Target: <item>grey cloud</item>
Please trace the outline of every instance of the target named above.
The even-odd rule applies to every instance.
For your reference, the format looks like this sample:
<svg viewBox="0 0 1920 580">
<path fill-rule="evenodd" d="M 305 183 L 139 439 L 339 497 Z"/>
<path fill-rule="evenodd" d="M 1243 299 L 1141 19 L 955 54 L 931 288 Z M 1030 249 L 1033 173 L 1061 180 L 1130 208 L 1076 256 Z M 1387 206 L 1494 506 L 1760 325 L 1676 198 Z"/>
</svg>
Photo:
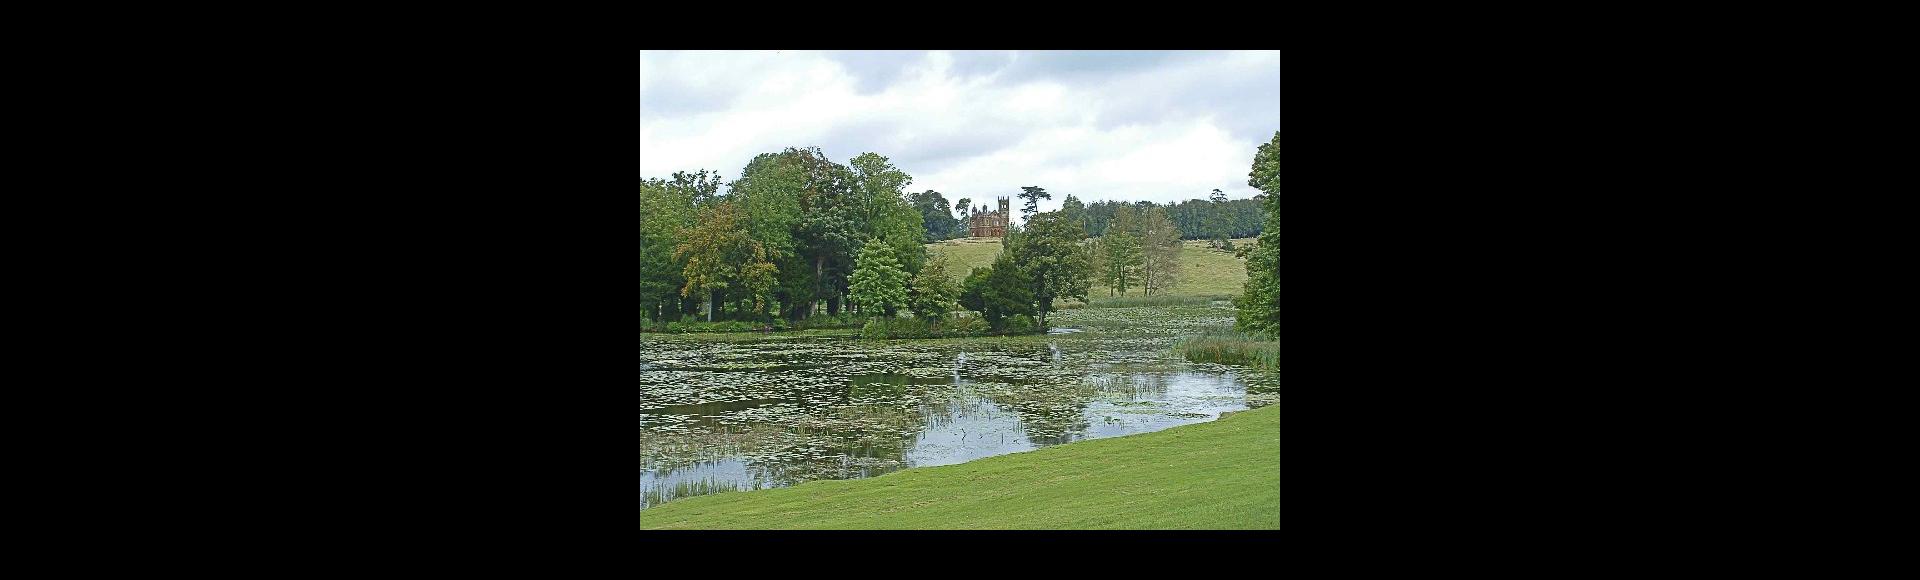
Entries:
<svg viewBox="0 0 1920 580">
<path fill-rule="evenodd" d="M 1210 53 L 1202 51 L 1021 51 L 1012 63 L 999 72 L 999 80 L 1010 82 L 1022 82 L 1041 78 L 1058 79 L 1071 79 L 1136 72 L 1209 57 Z"/>
<path fill-rule="evenodd" d="M 1195 117 L 1212 114 L 1216 123 L 1236 138 L 1264 141 L 1280 126 L 1280 95 L 1278 70 L 1266 74 L 1210 77 L 1201 82 L 1173 81 L 1158 83 L 1148 74 L 1114 79 L 1101 85 L 1098 90 L 1107 104 L 1098 114 L 1096 125 L 1103 130 L 1131 124 L 1151 124 L 1172 117 Z"/>
<path fill-rule="evenodd" d="M 857 79 L 856 91 L 860 94 L 871 94 L 880 92 L 901 78 L 906 72 L 909 66 L 925 57 L 925 53 L 921 51 L 826 51 L 824 55 L 840 64 Z"/>
<path fill-rule="evenodd" d="M 989 154 L 1017 143 L 1020 137 L 1012 127 L 976 127 L 959 133 L 921 137 L 909 140 L 900 140 L 902 145 L 897 165 L 911 172 L 934 173 L 974 157 Z"/>
</svg>

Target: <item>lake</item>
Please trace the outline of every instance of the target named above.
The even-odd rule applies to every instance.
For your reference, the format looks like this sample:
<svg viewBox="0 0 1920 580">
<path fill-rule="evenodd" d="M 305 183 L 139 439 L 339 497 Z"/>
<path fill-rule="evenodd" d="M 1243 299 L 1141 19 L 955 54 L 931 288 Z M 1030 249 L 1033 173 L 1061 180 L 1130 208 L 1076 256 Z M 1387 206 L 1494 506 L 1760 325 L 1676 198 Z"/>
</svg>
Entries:
<svg viewBox="0 0 1920 580">
<path fill-rule="evenodd" d="M 1200 328 L 1232 323 L 1233 310 L 1220 306 L 1067 309 L 1048 316 L 1054 331 L 1044 335 L 927 340 L 864 340 L 849 336 L 641 335 L 639 407 L 641 508 L 691 495 L 787 486 L 810 480 L 870 477 L 909 467 L 945 465 L 1087 439 L 1127 435 L 1217 419 L 1221 413 L 1266 405 L 1279 400 L 1279 374 L 1232 366 L 1189 362 L 1168 351 L 1177 339 Z"/>
</svg>

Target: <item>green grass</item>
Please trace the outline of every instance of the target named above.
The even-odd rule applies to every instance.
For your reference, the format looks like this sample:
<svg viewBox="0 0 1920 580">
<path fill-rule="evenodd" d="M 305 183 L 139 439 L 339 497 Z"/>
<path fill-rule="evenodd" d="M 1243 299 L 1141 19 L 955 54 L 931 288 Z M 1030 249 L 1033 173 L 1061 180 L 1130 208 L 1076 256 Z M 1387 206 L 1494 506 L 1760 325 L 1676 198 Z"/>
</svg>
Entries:
<svg viewBox="0 0 1920 580">
<path fill-rule="evenodd" d="M 947 271 L 955 282 L 962 282 L 974 267 L 989 267 L 1002 248 L 1000 238 L 959 238 L 926 244 L 930 254 L 947 256 L 949 263 Z"/>
<path fill-rule="evenodd" d="M 947 466 L 909 469 L 868 479 L 811 482 L 785 488 L 693 497 L 640 511 L 641 529 L 1280 529 L 1280 411 L 1278 403 L 1213 421 L 1131 436 L 1085 441 Z"/>
<path fill-rule="evenodd" d="M 1236 296 L 1242 293 L 1246 278 L 1245 259 L 1235 257 L 1232 252 L 1208 248 L 1205 240 L 1188 240 L 1182 242 L 1180 283 L 1164 294 L 1171 297 L 1197 297 Z M 962 238 L 937 242 L 927 245 L 930 253 L 946 255 L 950 263 L 948 272 L 957 281 L 962 281 L 973 268 L 989 266 L 1001 250 L 1000 238 Z M 1106 297 L 1107 289 L 1097 285 L 1089 293 L 1089 298 L 1096 302 Z M 1236 247 L 1255 243 L 1254 237 L 1232 240 Z M 1131 291 L 1128 298 L 1141 295 L 1136 291 Z M 1062 301 L 1062 305 L 1080 303 L 1077 301 Z"/>
</svg>

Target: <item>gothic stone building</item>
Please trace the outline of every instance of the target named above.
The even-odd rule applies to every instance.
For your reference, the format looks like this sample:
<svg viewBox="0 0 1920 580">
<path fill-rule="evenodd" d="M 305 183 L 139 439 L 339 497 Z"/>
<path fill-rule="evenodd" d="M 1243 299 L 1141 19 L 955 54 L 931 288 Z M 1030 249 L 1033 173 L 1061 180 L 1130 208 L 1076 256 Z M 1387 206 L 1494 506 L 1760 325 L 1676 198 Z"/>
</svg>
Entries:
<svg viewBox="0 0 1920 580">
<path fill-rule="evenodd" d="M 969 216 L 969 229 L 971 237 L 1004 237 L 1008 224 L 1010 198 L 1002 196 L 998 198 L 998 211 L 990 212 L 986 211 L 986 206 L 983 206 Z"/>
</svg>

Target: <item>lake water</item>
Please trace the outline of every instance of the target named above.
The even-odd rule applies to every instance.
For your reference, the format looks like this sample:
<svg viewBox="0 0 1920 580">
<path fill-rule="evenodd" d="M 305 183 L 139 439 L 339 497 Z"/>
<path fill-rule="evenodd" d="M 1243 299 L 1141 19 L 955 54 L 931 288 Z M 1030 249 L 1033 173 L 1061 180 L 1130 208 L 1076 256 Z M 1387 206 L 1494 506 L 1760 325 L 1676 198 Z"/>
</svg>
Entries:
<svg viewBox="0 0 1920 580">
<path fill-rule="evenodd" d="M 812 480 L 868 477 L 910 467 L 947 465 L 1079 440 L 1135 434 L 1216 419 L 1220 414 L 1278 401 L 1279 375 L 1223 365 L 1189 363 L 1168 352 L 1174 340 L 1197 327 L 1231 323 L 1232 311 L 1218 307 L 1077 309 L 1050 315 L 1054 334 L 964 339 L 874 341 L 843 337 L 756 337 L 747 342 L 725 342 L 710 337 L 642 335 L 640 367 L 640 487 L 642 508 L 675 498 L 724 491 L 779 487 Z"/>
</svg>

